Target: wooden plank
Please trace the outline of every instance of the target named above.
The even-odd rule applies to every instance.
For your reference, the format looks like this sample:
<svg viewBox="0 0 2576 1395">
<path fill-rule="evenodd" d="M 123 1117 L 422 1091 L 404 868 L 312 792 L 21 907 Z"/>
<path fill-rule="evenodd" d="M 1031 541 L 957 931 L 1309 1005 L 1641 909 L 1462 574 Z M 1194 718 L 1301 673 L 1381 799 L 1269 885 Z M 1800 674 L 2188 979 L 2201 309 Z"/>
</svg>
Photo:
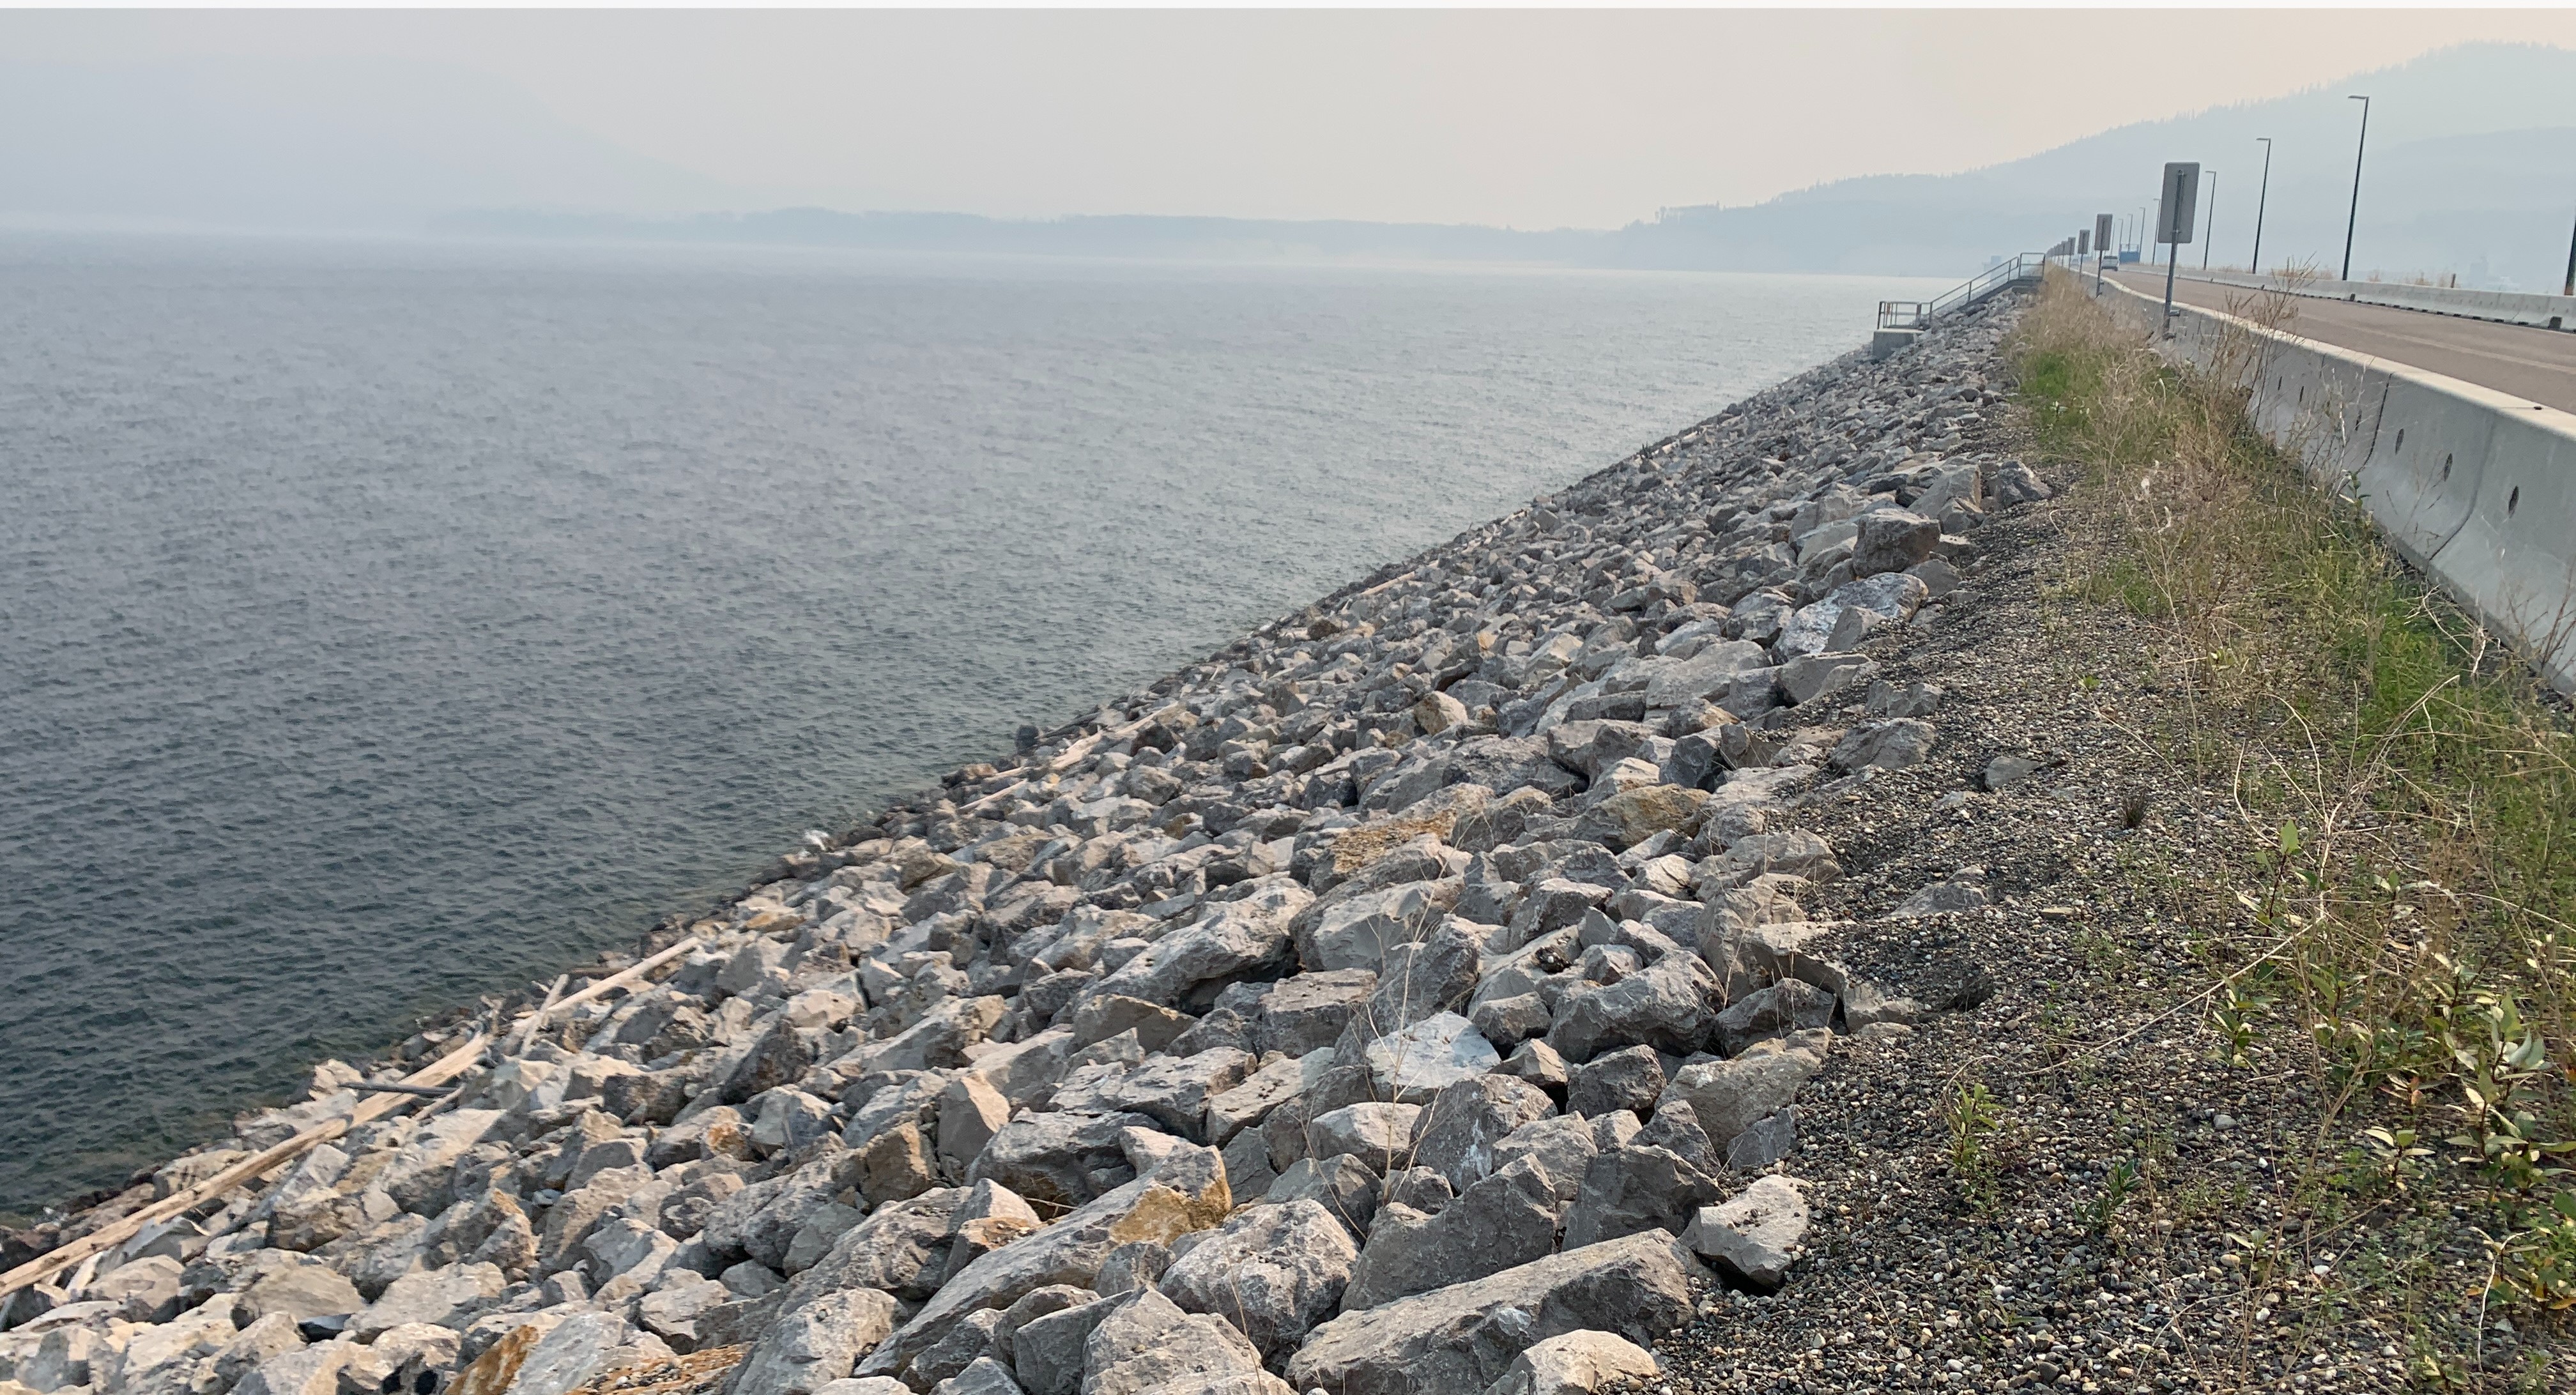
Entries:
<svg viewBox="0 0 2576 1395">
<path fill-rule="evenodd" d="M 538 1007 L 525 1019 L 509 1040 L 503 1051 L 504 1056 L 515 1056 L 523 1053 L 528 1043 L 546 1016 L 555 1006 L 569 977 L 561 974 L 551 983 Z"/>
<path fill-rule="evenodd" d="M 113 1248 L 151 1224 L 191 1210 L 298 1157 L 315 1146 L 343 1135 L 357 1124 L 375 1120 L 410 1102 L 409 1094 L 375 1094 L 362 1098 L 350 1115 L 327 1120 L 230 1167 L 195 1186 L 143 1208 L 0 1275 L 0 1299 Z M 450 1081 L 475 1065 L 491 1038 L 479 1031 L 467 1043 L 402 1081 L 407 1086 L 430 1087 Z"/>
<path fill-rule="evenodd" d="M 539 1018 L 562 1011 L 603 996 L 610 991 L 638 981 L 655 969 L 701 946 L 703 942 L 696 935 L 690 935 L 628 969 L 592 983 L 586 988 L 540 1010 Z"/>
<path fill-rule="evenodd" d="M 1181 704 L 1171 703 L 1157 709 L 1145 716 L 1113 729 L 1104 729 L 1073 743 L 1063 752 L 1045 764 L 1043 768 L 1024 774 L 1021 783 L 1065 770 L 1089 756 L 1098 746 L 1126 738 L 1142 731 L 1163 717 L 1179 709 Z M 972 812 L 994 802 L 1019 787 L 1015 784 L 960 806 L 959 813 Z"/>
<path fill-rule="evenodd" d="M 399 1093 L 369 1091 L 348 1116 L 330 1119 L 230 1167 L 194 1187 L 146 1207 L 0 1275 L 0 1300 L 116 1246 L 153 1223 L 184 1213 L 300 1157 L 303 1153 L 410 1103 L 421 1092 L 449 1083 L 473 1067 L 493 1038 L 479 1031 L 467 1043 L 398 1083 L 406 1088 Z M 702 944 L 698 937 L 690 936 L 625 970 L 593 983 L 581 991 L 544 1004 L 524 1022 L 522 1033 L 533 1032 L 545 1017 L 599 997 L 635 981 Z"/>
</svg>

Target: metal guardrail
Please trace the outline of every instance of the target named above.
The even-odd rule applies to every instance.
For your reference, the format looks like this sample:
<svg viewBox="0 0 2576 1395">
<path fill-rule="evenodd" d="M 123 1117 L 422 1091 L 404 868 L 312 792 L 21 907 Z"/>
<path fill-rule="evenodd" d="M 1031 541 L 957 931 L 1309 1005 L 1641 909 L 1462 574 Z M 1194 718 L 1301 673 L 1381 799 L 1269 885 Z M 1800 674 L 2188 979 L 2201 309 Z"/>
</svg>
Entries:
<svg viewBox="0 0 2576 1395">
<path fill-rule="evenodd" d="M 2013 284 L 2037 280 L 2050 257 L 2041 253 L 2024 253 L 1990 266 L 1956 288 L 1927 301 L 1879 301 L 1877 328 L 1882 329 L 1922 329 L 1941 314 L 1972 306 Z"/>
</svg>

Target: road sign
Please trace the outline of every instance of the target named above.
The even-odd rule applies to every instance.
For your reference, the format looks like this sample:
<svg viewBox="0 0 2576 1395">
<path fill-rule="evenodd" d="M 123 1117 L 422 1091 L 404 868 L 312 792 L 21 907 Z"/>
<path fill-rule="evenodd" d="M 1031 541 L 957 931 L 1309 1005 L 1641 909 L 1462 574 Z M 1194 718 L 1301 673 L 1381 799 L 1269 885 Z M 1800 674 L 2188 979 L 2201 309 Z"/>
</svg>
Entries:
<svg viewBox="0 0 2576 1395">
<path fill-rule="evenodd" d="M 2197 196 L 2201 167 L 2197 162 L 2170 162 L 2165 165 L 2156 228 L 2156 242 L 2160 244 L 2181 244 L 2193 241 Z"/>
<path fill-rule="evenodd" d="M 2092 234 L 2090 230 L 2079 230 L 2077 237 L 2076 255 L 2082 256 L 2090 254 L 2092 245 Z"/>
<path fill-rule="evenodd" d="M 2114 215 L 2107 213 L 2097 214 L 2094 226 L 2093 238 L 2095 246 L 2107 252 L 2112 248 L 2114 231 Z"/>
</svg>

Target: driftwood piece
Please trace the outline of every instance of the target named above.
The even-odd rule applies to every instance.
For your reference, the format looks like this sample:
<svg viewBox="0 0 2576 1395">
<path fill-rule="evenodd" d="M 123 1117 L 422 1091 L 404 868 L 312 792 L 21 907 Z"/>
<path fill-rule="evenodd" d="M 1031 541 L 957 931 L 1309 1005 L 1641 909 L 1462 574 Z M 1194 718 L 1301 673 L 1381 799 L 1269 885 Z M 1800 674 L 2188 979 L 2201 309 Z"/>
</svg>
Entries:
<svg viewBox="0 0 2576 1395">
<path fill-rule="evenodd" d="M 594 982 L 582 990 L 555 1002 L 552 998 L 522 1023 L 518 1038 L 522 1043 L 542 1026 L 548 1016 L 603 996 L 609 992 L 638 981 L 655 969 L 699 947 L 703 941 L 692 934 L 627 969 Z"/>
<path fill-rule="evenodd" d="M 430 1086 L 419 1086 L 398 1082 L 374 1081 L 360 1081 L 345 1087 L 357 1093 L 385 1093 L 404 1094 L 425 1098 L 440 1098 L 451 1092 L 445 1088 Z"/>
<path fill-rule="evenodd" d="M 443 1088 L 478 1066 L 494 1038 L 479 1031 L 464 1044 L 398 1082 L 358 1082 L 349 1088 L 363 1095 L 351 1114 L 320 1123 L 193 1186 L 67 1243 L 0 1275 L 0 1303 L 24 1288 L 98 1256 L 155 1223 L 192 1210 L 244 1184 L 276 1170 L 316 1146 L 341 1136 L 357 1125 L 382 1117 L 420 1097 L 449 1101 L 459 1092 Z M 594 982 L 579 992 L 556 999 L 567 977 L 559 978 L 547 1001 L 525 1019 L 517 1036 L 521 1040 L 541 1026 L 545 1018 L 631 983 L 700 945 L 699 937 L 690 936 L 627 969 Z"/>
<path fill-rule="evenodd" d="M 1023 773 L 1022 782 L 1067 770 L 1088 756 L 1099 746 L 1135 735 L 1178 708 L 1179 703 L 1165 705 L 1144 716 L 1114 728 L 1105 728 L 1070 744 L 1066 750 L 1040 767 Z M 970 813 L 995 802 L 1019 786 L 1015 784 L 968 802 L 959 808 L 959 813 Z"/>
<path fill-rule="evenodd" d="M 358 1124 L 380 1118 L 406 1103 L 412 1091 L 381 1093 L 360 1100 L 351 1114 L 323 1122 L 230 1167 L 203 1182 L 143 1208 L 0 1275 L 0 1299 L 105 1252 L 150 1225 L 187 1212 L 293 1160 L 315 1146 L 341 1136 Z M 477 1065 L 491 1038 L 479 1031 L 468 1042 L 400 1082 L 406 1086 L 427 1089 L 452 1080 Z"/>
<path fill-rule="evenodd" d="M 568 973 L 557 977 L 548 988 L 539 1005 L 521 1024 L 508 1040 L 503 1052 L 504 1056 L 515 1056 L 523 1053 L 539 1026 L 555 1006 L 569 978 Z"/>
</svg>

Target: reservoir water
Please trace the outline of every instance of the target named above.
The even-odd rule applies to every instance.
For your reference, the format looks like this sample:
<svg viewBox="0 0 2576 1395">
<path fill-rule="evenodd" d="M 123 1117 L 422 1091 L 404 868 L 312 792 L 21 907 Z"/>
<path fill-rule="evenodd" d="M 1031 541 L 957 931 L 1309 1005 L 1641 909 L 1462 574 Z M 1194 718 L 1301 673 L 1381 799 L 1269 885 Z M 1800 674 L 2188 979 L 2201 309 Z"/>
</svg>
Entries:
<svg viewBox="0 0 2576 1395">
<path fill-rule="evenodd" d="M 1019 721 L 1053 725 L 1358 576 L 1571 480 L 1866 338 L 1874 300 L 1925 294 L 1927 282 L 1839 277 L 1028 261 L 795 251 L 35 237 L 0 238 L 0 1220 L 128 1175 L 294 1089 L 312 1062 L 398 1041 L 423 1012 L 526 981 L 733 888 L 797 837 L 1007 744 Z"/>
</svg>

